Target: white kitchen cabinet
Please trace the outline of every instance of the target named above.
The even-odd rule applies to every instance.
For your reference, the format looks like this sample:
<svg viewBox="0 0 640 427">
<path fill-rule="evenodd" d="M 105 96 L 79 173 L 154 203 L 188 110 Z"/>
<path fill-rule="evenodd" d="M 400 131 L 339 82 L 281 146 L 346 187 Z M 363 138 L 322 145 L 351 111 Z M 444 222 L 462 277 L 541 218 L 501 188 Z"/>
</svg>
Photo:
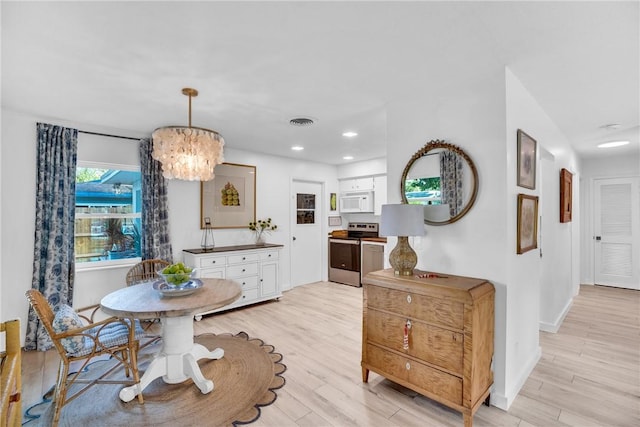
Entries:
<svg viewBox="0 0 640 427">
<path fill-rule="evenodd" d="M 374 190 L 374 179 L 372 175 L 367 177 L 363 177 L 339 180 L 339 190 L 341 193 L 353 191 L 359 191 Z"/>
<path fill-rule="evenodd" d="M 374 202 L 374 215 L 381 215 L 381 206 L 387 203 L 387 175 L 374 176 L 374 189 L 375 193 Z"/>
<path fill-rule="evenodd" d="M 203 313 L 198 313 L 195 317 L 198 321 L 204 315 L 247 305 L 271 299 L 276 299 L 282 296 L 281 287 L 279 280 L 279 252 L 282 245 L 265 244 L 267 245 L 249 245 L 221 247 L 205 252 L 200 249 L 183 250 L 183 262 L 187 265 L 197 268 L 196 277 L 201 278 L 222 278 L 235 281 L 241 285 L 242 291 L 241 297 L 232 304 Z"/>
</svg>

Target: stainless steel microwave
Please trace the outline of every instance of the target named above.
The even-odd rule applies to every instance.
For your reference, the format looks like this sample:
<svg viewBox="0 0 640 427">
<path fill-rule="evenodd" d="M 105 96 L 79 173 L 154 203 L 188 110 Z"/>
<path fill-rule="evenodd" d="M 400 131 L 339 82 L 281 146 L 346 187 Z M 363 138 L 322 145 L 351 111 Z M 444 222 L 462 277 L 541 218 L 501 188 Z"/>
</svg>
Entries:
<svg viewBox="0 0 640 427">
<path fill-rule="evenodd" d="M 363 191 L 361 192 L 354 192 L 342 193 L 340 197 L 340 213 L 374 213 L 374 191 Z"/>
</svg>

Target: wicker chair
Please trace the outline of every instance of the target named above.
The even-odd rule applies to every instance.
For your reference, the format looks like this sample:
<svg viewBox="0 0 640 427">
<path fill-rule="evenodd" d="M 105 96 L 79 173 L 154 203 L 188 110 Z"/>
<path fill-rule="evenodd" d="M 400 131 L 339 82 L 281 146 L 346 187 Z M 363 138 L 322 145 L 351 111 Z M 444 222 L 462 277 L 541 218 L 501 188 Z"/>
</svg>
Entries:
<svg viewBox="0 0 640 427">
<path fill-rule="evenodd" d="M 50 337 L 60 357 L 60 361 L 54 397 L 55 407 L 53 426 L 57 426 L 63 406 L 70 402 L 95 384 L 121 384 L 132 385 L 140 382 L 137 364 L 138 339 L 144 334 L 137 321 L 112 317 L 96 322 L 89 318 L 75 314 L 64 318 L 60 315 L 66 313 L 70 308 L 66 306 L 61 307 L 55 315 L 44 296 L 38 290 L 32 289 L 26 292 L 27 299 Z M 116 363 L 96 378 L 80 378 L 81 374 L 95 356 L 108 355 Z M 132 374 L 133 379 L 105 379 L 119 367 L 124 367 L 125 376 L 129 378 Z M 143 395 L 138 393 L 138 401 L 143 404 Z M 75 372 L 69 374 L 70 366 L 73 362 Z M 61 331 L 61 325 L 65 325 L 66 331 Z M 76 385 L 83 383 L 82 387 Z"/>
<path fill-rule="evenodd" d="M 165 267 L 171 265 L 168 261 L 157 259 L 148 259 L 150 260 L 145 260 L 133 266 L 128 272 L 126 276 L 126 284 L 129 286 L 141 283 L 158 278 L 157 271 L 161 270 Z"/>
</svg>

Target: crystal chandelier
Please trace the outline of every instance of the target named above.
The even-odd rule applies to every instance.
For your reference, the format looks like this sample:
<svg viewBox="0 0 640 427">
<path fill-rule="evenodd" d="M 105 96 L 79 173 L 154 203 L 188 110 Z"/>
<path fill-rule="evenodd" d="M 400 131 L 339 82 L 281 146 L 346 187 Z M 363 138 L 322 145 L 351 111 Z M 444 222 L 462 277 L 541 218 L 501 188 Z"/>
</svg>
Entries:
<svg viewBox="0 0 640 427">
<path fill-rule="evenodd" d="M 162 163 L 163 176 L 168 179 L 172 179 L 208 181 L 213 179 L 215 166 L 223 162 L 223 153 L 224 139 L 220 134 L 212 130 L 191 126 L 191 98 L 198 95 L 198 91 L 191 88 L 184 88 L 181 92 L 189 97 L 189 127 L 179 126 L 169 126 L 156 129 L 152 134 L 153 146 L 152 157 Z"/>
</svg>

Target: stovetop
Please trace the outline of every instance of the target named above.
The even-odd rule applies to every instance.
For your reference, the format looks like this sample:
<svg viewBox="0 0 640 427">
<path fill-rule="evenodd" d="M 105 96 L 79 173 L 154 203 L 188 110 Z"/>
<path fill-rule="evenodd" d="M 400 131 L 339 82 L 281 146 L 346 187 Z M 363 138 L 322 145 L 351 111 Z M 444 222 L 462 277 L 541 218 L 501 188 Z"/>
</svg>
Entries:
<svg viewBox="0 0 640 427">
<path fill-rule="evenodd" d="M 354 240 L 364 238 L 370 238 L 379 236 L 378 232 L 379 224 L 377 223 L 349 223 L 347 229 L 347 236 L 341 239 Z"/>
</svg>

